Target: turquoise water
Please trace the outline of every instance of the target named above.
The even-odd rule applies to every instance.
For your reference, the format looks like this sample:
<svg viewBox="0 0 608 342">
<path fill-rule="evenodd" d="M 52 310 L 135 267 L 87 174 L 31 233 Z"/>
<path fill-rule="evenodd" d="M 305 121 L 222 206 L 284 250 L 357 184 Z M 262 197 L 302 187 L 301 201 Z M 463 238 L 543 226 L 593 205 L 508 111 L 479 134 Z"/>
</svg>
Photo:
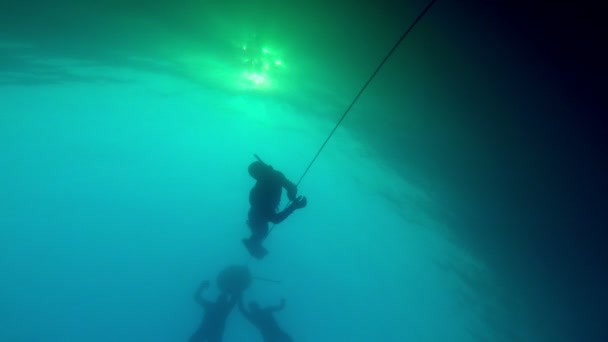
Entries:
<svg viewBox="0 0 608 342">
<path fill-rule="evenodd" d="M 185 83 L 180 94 L 160 94 L 161 90 L 140 82 L 132 85 L 56 85 L 31 88 L 6 87 L 4 92 L 15 116 L 3 124 L 3 153 L 10 166 L 3 171 L 4 200 L 3 269 L 7 270 L 3 283 L 5 321 L 2 340 L 27 341 L 160 341 L 185 340 L 195 329 L 202 313 L 190 297 L 202 279 L 212 279 L 228 264 L 248 264 L 255 275 L 280 280 L 280 285 L 256 281 L 245 297 L 271 304 L 285 297 L 288 305 L 277 319 L 297 341 L 444 340 L 468 341 L 468 329 L 484 329 L 475 307 L 462 310 L 466 296 L 475 296 L 460 280 L 437 265 L 454 264 L 476 272 L 484 267 L 447 238 L 440 223 L 416 207 L 431 205 L 427 195 L 380 164 L 364 156 L 366 147 L 344 131 L 338 133 L 299 188 L 309 199 L 309 206 L 279 225 L 266 242 L 271 254 L 263 261 L 251 260 L 239 240 L 248 235 L 246 221 L 248 190 L 254 185 L 246 170 L 255 152 L 293 179 L 298 178 L 330 125 L 301 118 L 301 113 L 287 105 L 249 95 L 229 96 L 204 92 Z M 261 339 L 236 311 L 228 322 L 225 341 L 255 341 Z M 407 217 L 400 215 L 379 190 L 397 194 L 410 206 Z M 239 100 L 262 107 L 259 116 L 250 116 L 238 107 Z M 438 329 L 427 323 L 438 319 L 449 322 Z M 232 109 L 225 108 L 225 103 L 235 103 Z M 282 117 L 270 122 L 266 117 Z"/>
<path fill-rule="evenodd" d="M 275 317 L 295 341 L 499 341 L 602 341 L 604 301 L 601 216 L 602 170 L 593 163 L 604 154 L 597 154 L 588 121 L 563 119 L 568 114 L 583 115 L 586 109 L 566 86 L 583 87 L 557 71 L 559 64 L 532 47 L 540 45 L 506 31 L 501 10 L 476 4 L 440 1 L 415 28 L 364 93 L 298 187 L 308 199 L 310 204 L 277 226 L 265 243 L 270 253 L 262 262 L 251 258 L 240 241 L 247 236 L 248 193 L 255 181 L 246 173 L 255 153 L 296 182 L 358 90 L 425 3 L 419 2 L 369 1 L 344 3 L 257 1 L 107 1 L 103 2 L 65 1 L 3 1 L 0 9 L 0 341 L 16 342 L 113 341 L 186 341 L 197 328 L 203 313 L 191 297 L 202 280 L 214 280 L 220 270 L 231 264 L 247 265 L 255 276 L 277 281 L 256 280 L 244 297 L 270 306 L 286 298 L 286 308 Z M 224 341 L 262 341 L 258 333 L 235 309 L 227 323 Z M 219 291 L 213 285 L 206 295 L 213 299 Z"/>
</svg>

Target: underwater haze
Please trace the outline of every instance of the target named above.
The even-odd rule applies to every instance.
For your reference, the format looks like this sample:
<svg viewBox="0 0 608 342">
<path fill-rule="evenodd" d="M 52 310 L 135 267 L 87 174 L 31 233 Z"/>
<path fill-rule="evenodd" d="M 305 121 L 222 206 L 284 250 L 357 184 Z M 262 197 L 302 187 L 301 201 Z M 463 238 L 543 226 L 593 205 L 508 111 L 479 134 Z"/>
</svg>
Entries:
<svg viewBox="0 0 608 342">
<path fill-rule="evenodd" d="M 274 316 L 294 341 L 334 342 L 469 341 L 606 341 L 606 236 L 605 126 L 596 121 L 598 97 L 594 89 L 594 58 L 584 34 L 568 36 L 558 14 L 546 23 L 535 17 L 545 11 L 525 12 L 516 7 L 438 0 L 407 36 L 360 97 L 298 185 L 309 204 L 275 227 L 264 243 L 269 252 L 263 260 L 252 259 L 241 241 L 248 236 L 249 191 L 255 183 L 246 170 L 256 155 L 297 182 L 345 110 L 391 48 L 429 2 L 421 1 L 280 1 L 276 0 L 70 1 L 0 1 L 0 342 L 187 341 L 202 321 L 203 309 L 191 298 L 201 281 L 211 280 L 210 299 L 219 293 L 214 279 L 226 265 L 247 265 L 256 278 L 243 297 L 271 306 L 286 298 L 286 308 Z M 263 341 L 258 331 L 235 309 L 226 322 L 224 341 Z M 576 16 L 576 10 L 568 8 L 559 13 Z"/>
</svg>

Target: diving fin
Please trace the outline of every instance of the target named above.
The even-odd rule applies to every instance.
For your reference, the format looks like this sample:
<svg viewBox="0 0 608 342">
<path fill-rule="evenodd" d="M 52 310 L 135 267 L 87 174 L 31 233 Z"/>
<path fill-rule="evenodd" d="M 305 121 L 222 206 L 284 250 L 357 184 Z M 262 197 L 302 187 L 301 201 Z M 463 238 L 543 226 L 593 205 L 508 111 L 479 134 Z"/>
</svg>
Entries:
<svg viewBox="0 0 608 342">
<path fill-rule="evenodd" d="M 247 249 L 250 254 L 255 258 L 257 259 L 261 259 L 266 256 L 268 252 L 261 244 L 260 242 L 255 242 L 250 239 L 242 239 L 243 243 Z"/>
</svg>

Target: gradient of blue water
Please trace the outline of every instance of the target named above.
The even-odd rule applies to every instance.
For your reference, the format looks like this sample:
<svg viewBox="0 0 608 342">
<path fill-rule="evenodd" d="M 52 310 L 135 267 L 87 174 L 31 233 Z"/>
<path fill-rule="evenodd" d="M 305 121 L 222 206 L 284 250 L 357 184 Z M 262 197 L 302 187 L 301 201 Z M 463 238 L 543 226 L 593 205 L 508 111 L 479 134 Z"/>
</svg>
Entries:
<svg viewBox="0 0 608 342">
<path fill-rule="evenodd" d="M 416 193 L 375 161 L 360 156 L 365 144 L 340 131 L 304 181 L 299 191 L 308 196 L 310 205 L 281 224 L 266 242 L 271 254 L 262 262 L 251 260 L 239 242 L 248 232 L 244 224 L 248 207 L 247 196 L 253 182 L 245 172 L 254 152 L 296 180 L 333 123 L 317 121 L 299 108 L 244 94 L 221 94 L 176 82 L 169 92 L 161 79 L 154 88 L 145 82 L 133 84 L 74 84 L 3 88 L 0 93 L 3 109 L 0 118 L 0 189 L 0 267 L 3 276 L 0 285 L 0 341 L 185 341 L 196 328 L 202 313 L 190 297 L 201 280 L 214 277 L 222 267 L 235 263 L 247 263 L 256 275 L 281 280 L 280 286 L 256 281 L 245 297 L 270 305 L 285 297 L 288 307 L 276 317 L 296 341 L 473 341 L 472 331 L 489 338 L 474 304 L 479 298 L 438 263 L 451 263 L 466 270 L 471 266 L 466 255 L 443 235 L 440 223 L 419 210 L 433 202 Z M 228 322 L 225 341 L 261 341 L 256 331 L 235 312 Z M 410 200 L 399 210 L 380 194 L 389 190 Z"/>
</svg>

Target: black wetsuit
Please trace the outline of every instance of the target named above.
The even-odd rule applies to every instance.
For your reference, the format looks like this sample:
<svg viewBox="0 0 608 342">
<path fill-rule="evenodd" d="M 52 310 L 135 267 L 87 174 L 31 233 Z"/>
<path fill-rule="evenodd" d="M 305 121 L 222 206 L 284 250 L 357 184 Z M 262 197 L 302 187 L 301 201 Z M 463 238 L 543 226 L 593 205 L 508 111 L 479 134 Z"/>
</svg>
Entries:
<svg viewBox="0 0 608 342">
<path fill-rule="evenodd" d="M 291 182 L 281 173 L 271 169 L 258 179 L 249 196 L 250 208 L 248 215 L 248 224 L 252 231 L 252 240 L 262 240 L 268 235 L 268 226 L 269 222 L 277 224 L 284 220 L 296 209 L 293 205 L 280 212 L 277 212 L 280 202 L 283 188 L 287 189 L 288 199 L 294 200 L 297 190 L 296 185 Z"/>
<path fill-rule="evenodd" d="M 191 342 L 222 342 L 225 328 L 225 323 L 228 316 L 236 303 L 236 299 L 234 297 L 223 301 L 218 298 L 217 302 L 214 303 L 210 302 L 202 302 L 201 304 L 205 311 L 204 318 L 196 332 L 193 334 L 189 340 Z"/>
<path fill-rule="evenodd" d="M 242 305 L 240 305 L 240 310 L 248 321 L 257 327 L 265 342 L 291 342 L 293 341 L 290 336 L 281 329 L 273 316 L 273 312 L 281 310 L 283 306 L 277 307 L 272 307 L 263 309 L 259 309 L 255 311 L 246 311 Z"/>
</svg>

